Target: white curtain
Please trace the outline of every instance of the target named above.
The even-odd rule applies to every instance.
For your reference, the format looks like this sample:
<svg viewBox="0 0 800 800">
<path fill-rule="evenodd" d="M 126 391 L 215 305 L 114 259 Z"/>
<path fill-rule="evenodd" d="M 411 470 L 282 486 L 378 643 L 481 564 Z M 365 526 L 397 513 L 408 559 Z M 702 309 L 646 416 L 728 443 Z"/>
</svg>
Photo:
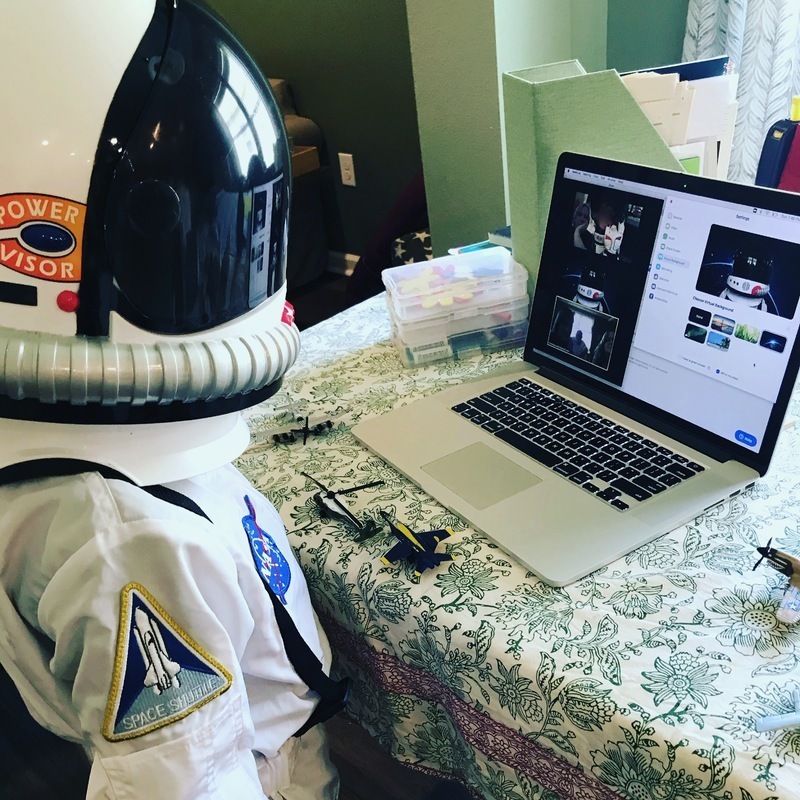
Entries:
<svg viewBox="0 0 800 800">
<path fill-rule="evenodd" d="M 683 50 L 683 60 L 692 60 L 727 54 L 732 60 L 739 76 L 738 91 L 739 104 L 731 160 L 728 175 L 729 180 L 753 183 L 763 142 L 769 127 L 777 120 L 788 117 L 792 96 L 800 93 L 800 0 L 690 0 Z"/>
</svg>

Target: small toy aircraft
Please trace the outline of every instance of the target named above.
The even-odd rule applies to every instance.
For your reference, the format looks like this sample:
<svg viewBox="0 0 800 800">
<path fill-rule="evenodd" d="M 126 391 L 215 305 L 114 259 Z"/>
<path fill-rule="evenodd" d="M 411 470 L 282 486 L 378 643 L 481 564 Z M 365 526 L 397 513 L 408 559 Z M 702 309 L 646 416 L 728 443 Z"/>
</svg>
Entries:
<svg viewBox="0 0 800 800">
<path fill-rule="evenodd" d="M 452 560 L 452 556 L 448 554 L 440 554 L 435 552 L 438 543 L 454 534 L 450 528 L 418 533 L 413 532 L 404 524 L 394 521 L 382 509 L 380 513 L 388 524 L 392 533 L 399 541 L 381 559 L 382 563 L 388 565 L 402 559 L 414 564 L 416 576 L 420 576 L 424 570 L 434 567 L 443 562 Z"/>
<path fill-rule="evenodd" d="M 800 725 L 800 690 L 795 689 L 792 693 L 792 702 L 794 706 L 794 711 L 783 714 L 766 716 L 755 720 L 755 727 L 758 732 L 776 730 L 782 728 Z"/>
<path fill-rule="evenodd" d="M 314 494 L 313 498 L 319 510 L 320 516 L 324 518 L 333 517 L 351 526 L 358 534 L 355 541 L 359 542 L 363 541 L 377 533 L 380 529 L 375 520 L 369 519 L 361 521 L 353 514 L 339 498 L 340 495 L 348 495 L 368 488 L 384 484 L 382 480 L 374 481 L 344 490 L 335 491 L 330 489 L 318 480 L 307 473 L 300 473 L 320 487 L 320 491 Z"/>
<path fill-rule="evenodd" d="M 290 443 L 295 441 L 302 435 L 303 444 L 305 445 L 309 437 L 320 435 L 333 427 L 333 418 L 340 416 L 342 412 L 335 414 L 327 414 L 317 413 L 310 415 L 301 414 L 292 402 L 274 409 L 280 413 L 278 426 L 264 433 L 258 434 L 254 437 L 256 443 L 270 440 L 276 443 Z"/>
<path fill-rule="evenodd" d="M 789 578 L 789 583 L 775 616 L 781 621 L 787 624 L 793 624 L 800 620 L 800 559 L 771 547 L 771 537 L 766 546 L 756 548 L 761 557 L 754 566 L 754 571 L 765 559 L 769 566 Z"/>
<path fill-rule="evenodd" d="M 332 420 L 323 418 L 318 421 L 314 421 L 318 418 L 298 416 L 293 422 L 271 431 L 269 435 L 275 443 L 290 443 L 295 441 L 301 433 L 304 446 L 308 439 L 309 435 L 320 435 L 333 426 Z"/>
</svg>

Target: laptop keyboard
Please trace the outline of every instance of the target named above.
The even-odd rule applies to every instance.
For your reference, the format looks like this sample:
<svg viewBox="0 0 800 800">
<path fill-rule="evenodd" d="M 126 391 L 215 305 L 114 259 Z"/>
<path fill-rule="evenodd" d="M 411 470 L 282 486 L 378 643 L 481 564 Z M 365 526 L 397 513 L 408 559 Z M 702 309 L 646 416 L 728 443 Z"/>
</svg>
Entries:
<svg viewBox="0 0 800 800">
<path fill-rule="evenodd" d="M 523 378 L 454 406 L 452 410 L 620 511 L 626 511 L 634 505 L 688 479 L 703 471 L 703 466 L 527 379 Z"/>
</svg>

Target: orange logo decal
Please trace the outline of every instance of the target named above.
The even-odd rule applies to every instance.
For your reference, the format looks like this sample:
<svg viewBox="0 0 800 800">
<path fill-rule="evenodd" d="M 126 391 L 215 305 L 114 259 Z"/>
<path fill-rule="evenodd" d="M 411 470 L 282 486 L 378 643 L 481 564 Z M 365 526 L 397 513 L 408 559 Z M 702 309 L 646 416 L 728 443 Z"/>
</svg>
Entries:
<svg viewBox="0 0 800 800">
<path fill-rule="evenodd" d="M 40 194 L 0 194 L 0 264 L 18 272 L 46 280 L 77 283 L 80 279 L 82 242 L 86 205 L 63 198 Z"/>
</svg>

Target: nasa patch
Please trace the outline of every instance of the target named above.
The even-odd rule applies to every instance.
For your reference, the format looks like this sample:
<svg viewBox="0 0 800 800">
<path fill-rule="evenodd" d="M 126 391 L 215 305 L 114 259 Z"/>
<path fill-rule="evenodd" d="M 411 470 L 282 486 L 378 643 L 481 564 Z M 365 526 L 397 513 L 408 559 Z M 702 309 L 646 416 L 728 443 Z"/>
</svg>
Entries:
<svg viewBox="0 0 800 800">
<path fill-rule="evenodd" d="M 181 719 L 227 690 L 232 684 L 232 675 L 182 630 L 144 587 L 136 583 L 129 583 L 121 592 L 120 618 L 113 678 L 104 720 L 103 735 L 109 742 L 138 737 Z"/>
<path fill-rule="evenodd" d="M 280 600 L 282 604 L 286 605 L 285 595 L 291 582 L 291 569 L 289 563 L 271 536 L 257 525 L 255 508 L 249 497 L 244 495 L 244 500 L 250 513 L 242 519 L 242 523 L 249 540 L 256 567 L 262 579 Z"/>
</svg>

